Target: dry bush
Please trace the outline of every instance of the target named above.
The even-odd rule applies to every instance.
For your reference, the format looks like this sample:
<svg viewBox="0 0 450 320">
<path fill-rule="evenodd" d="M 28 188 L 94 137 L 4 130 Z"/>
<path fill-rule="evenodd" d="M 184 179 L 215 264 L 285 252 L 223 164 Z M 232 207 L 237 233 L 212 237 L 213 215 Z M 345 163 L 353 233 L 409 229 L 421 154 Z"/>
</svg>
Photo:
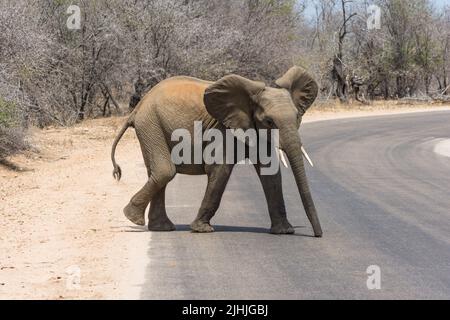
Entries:
<svg viewBox="0 0 450 320">
<path fill-rule="evenodd" d="M 13 102 L 9 102 L 0 97 L 0 160 L 2 160 L 8 156 L 14 153 L 25 150 L 28 146 L 25 139 L 25 135 L 26 129 L 24 126 L 24 122 L 21 118 L 21 116 L 17 107 Z"/>
<path fill-rule="evenodd" d="M 30 146 L 26 143 L 25 136 L 25 131 L 21 128 L 0 128 L 0 159 L 6 158 L 8 156 L 17 152 L 26 150 Z"/>
<path fill-rule="evenodd" d="M 336 55 L 342 60 L 342 80 L 357 75 L 365 80 L 360 92 L 368 99 L 390 99 L 423 96 L 444 99 L 448 98 L 450 67 L 450 9 L 438 11 L 430 5 L 430 0 L 374 0 L 383 10 L 382 29 L 375 31 L 367 30 L 366 23 L 369 1 L 327 0 L 302 1 L 292 0 L 105 0 L 88 1 L 56 0 L 1 0 L 0 8 L 0 99 L 13 103 L 21 124 L 15 127 L 1 127 L 4 146 L 16 150 L 20 149 L 22 129 L 31 124 L 42 127 L 52 124 L 66 126 L 90 117 L 120 113 L 119 105 L 128 103 L 136 83 L 141 79 L 148 83 L 149 77 L 155 70 L 163 69 L 167 75 L 189 75 L 213 81 L 231 72 L 270 83 L 294 64 L 301 65 L 309 69 L 321 84 L 321 99 L 333 99 L 337 93 L 337 81 L 332 75 Z M 81 30 L 69 30 L 66 25 L 68 15 L 66 11 L 70 4 L 78 4 L 81 10 Z M 312 5 L 314 13 L 304 16 L 304 3 Z M 348 31 L 344 40 L 339 41 L 343 23 Z M 7 136 L 18 144 L 17 148 L 5 142 Z M 352 91 L 346 90 L 345 94 L 351 99 Z M 353 17 L 344 24 L 344 17 Z M 342 3 L 347 11 L 343 16 Z"/>
</svg>

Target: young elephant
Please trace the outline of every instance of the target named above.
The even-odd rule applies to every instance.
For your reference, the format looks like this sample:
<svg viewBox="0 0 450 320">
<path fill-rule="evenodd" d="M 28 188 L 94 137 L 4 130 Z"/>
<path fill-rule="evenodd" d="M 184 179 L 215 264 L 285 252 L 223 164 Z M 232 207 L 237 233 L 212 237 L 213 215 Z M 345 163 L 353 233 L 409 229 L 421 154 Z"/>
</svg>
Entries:
<svg viewBox="0 0 450 320">
<path fill-rule="evenodd" d="M 141 101 L 115 139 L 112 149 L 113 176 L 120 181 L 121 171 L 114 158 L 116 146 L 128 127 L 134 127 L 141 147 L 143 156 L 148 173 L 148 180 L 144 187 L 132 198 L 124 210 L 124 214 L 129 220 L 138 225 L 145 225 L 144 215 L 147 205 L 151 202 L 148 218 L 148 229 L 152 231 L 170 231 L 176 229 L 167 216 L 165 208 L 165 188 L 177 173 L 196 175 L 206 174 L 208 178 L 207 189 L 196 219 L 191 225 L 191 229 L 196 232 L 210 232 L 215 231 L 209 223 L 219 206 L 224 191 L 233 168 L 231 164 L 190 164 L 174 165 L 171 156 L 171 152 L 176 143 L 171 141 L 171 135 L 174 130 L 184 128 L 194 135 L 194 122 L 201 121 L 204 130 L 217 129 L 224 133 L 227 128 L 238 129 L 279 129 L 280 148 L 287 154 L 306 213 L 312 225 L 315 237 L 322 237 L 322 231 L 307 181 L 302 154 L 302 144 L 298 131 L 303 115 L 316 99 L 318 87 L 313 78 L 301 67 L 293 67 L 276 82 L 276 88 L 268 87 L 263 83 L 250 80 L 237 75 L 228 75 L 213 83 L 189 77 L 175 77 L 164 80 L 152 89 Z M 274 175 L 261 175 L 262 164 L 256 162 L 255 167 L 261 181 L 268 205 L 272 225 L 271 234 L 291 234 L 295 231 L 287 219 L 282 191 L 282 183 L 280 170 Z"/>
</svg>

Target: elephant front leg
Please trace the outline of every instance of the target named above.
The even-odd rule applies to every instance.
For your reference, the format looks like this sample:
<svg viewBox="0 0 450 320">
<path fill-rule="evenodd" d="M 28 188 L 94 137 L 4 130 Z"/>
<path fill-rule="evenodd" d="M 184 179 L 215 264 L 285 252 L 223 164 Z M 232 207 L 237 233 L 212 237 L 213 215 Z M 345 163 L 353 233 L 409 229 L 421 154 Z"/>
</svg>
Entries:
<svg viewBox="0 0 450 320">
<path fill-rule="evenodd" d="M 281 172 L 280 168 L 275 175 L 261 175 L 261 165 L 256 163 L 255 167 L 262 185 L 268 206 L 269 213 L 271 221 L 271 227 L 270 232 L 273 234 L 292 234 L 296 232 L 289 222 L 287 218 L 284 200 L 282 190 L 282 181 Z"/>
<path fill-rule="evenodd" d="M 154 197 L 151 202 L 151 203 L 148 215 L 148 227 L 149 231 L 172 231 L 176 230 L 175 226 L 170 220 L 167 215 L 165 205 L 165 193 L 166 187 L 163 187 Z"/>
<path fill-rule="evenodd" d="M 234 165 L 215 165 L 211 166 L 207 166 L 206 170 L 208 177 L 208 182 L 205 194 L 197 216 L 190 226 L 192 231 L 202 233 L 214 232 L 214 228 L 210 225 L 210 221 L 218 209 L 226 186 L 232 171 Z"/>
</svg>

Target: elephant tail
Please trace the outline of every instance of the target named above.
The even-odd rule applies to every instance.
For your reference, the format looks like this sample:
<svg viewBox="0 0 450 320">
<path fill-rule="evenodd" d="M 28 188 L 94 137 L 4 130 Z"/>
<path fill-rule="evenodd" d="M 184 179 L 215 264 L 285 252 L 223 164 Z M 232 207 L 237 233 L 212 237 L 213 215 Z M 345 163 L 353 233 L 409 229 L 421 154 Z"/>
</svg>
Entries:
<svg viewBox="0 0 450 320">
<path fill-rule="evenodd" d="M 133 126 L 133 121 L 129 118 L 116 137 L 114 141 L 112 146 L 111 157 L 114 169 L 113 172 L 113 176 L 116 180 L 120 181 L 122 175 L 122 171 L 119 165 L 116 163 L 115 158 L 115 151 L 118 144 L 124 134 L 130 126 Z"/>
</svg>

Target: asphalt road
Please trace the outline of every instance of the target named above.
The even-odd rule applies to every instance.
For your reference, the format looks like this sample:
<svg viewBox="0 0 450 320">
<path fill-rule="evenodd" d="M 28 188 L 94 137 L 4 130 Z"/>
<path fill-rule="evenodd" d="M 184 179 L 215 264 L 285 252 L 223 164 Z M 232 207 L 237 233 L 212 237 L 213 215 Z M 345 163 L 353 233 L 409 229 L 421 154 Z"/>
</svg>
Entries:
<svg viewBox="0 0 450 320">
<path fill-rule="evenodd" d="M 217 231 L 213 234 L 191 234 L 187 226 L 195 218 L 206 184 L 206 177 L 179 176 L 170 184 L 167 194 L 168 214 L 179 230 L 171 233 L 149 233 L 149 264 L 146 270 L 146 281 L 141 294 L 142 299 L 368 299 L 426 298 L 450 299 L 450 158 L 434 153 L 433 148 L 440 139 L 450 139 L 450 112 L 432 112 L 403 115 L 335 120 L 304 124 L 301 131 L 305 145 L 316 165 L 307 171 L 325 236 L 320 239 L 313 238 L 310 225 L 306 217 L 290 170 L 283 169 L 284 191 L 289 220 L 298 227 L 295 236 L 278 236 L 267 234 L 270 223 L 264 196 L 254 169 L 249 166 L 237 166 L 228 185 L 220 208 L 213 222 Z M 381 290 L 368 290 L 366 283 L 368 276 L 366 272 L 369 265 L 378 265 L 381 271 Z"/>
</svg>

